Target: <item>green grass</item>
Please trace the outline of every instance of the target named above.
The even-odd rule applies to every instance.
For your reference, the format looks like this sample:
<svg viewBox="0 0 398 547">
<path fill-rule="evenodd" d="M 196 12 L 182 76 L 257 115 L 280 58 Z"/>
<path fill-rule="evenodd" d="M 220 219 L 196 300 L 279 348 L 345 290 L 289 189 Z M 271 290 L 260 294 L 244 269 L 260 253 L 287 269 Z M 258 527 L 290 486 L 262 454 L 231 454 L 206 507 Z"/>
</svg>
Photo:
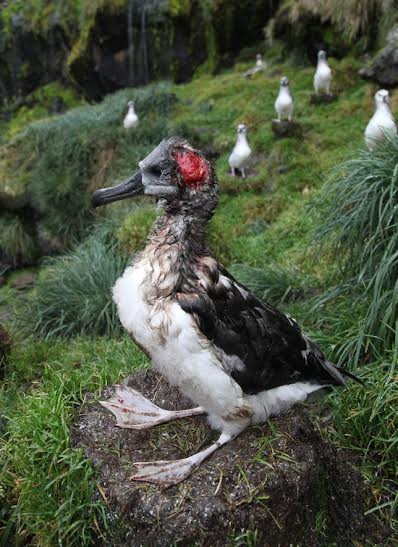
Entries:
<svg viewBox="0 0 398 547">
<path fill-rule="evenodd" d="M 12 109 L 12 115 L 9 121 L 1 123 L 1 131 L 0 142 L 5 141 L 15 136 L 26 127 L 26 125 L 36 120 L 42 119 L 51 116 L 51 112 L 54 107 L 56 101 L 60 101 L 65 109 L 69 109 L 78 105 L 81 101 L 75 91 L 70 88 L 65 88 L 60 82 L 52 82 L 37 89 L 32 93 L 24 98 L 24 104 L 16 109 Z"/>
<path fill-rule="evenodd" d="M 116 204 L 94 213 L 89 209 L 89 194 L 96 188 L 109 185 L 136 170 L 137 164 L 163 137 L 175 133 L 184 135 L 197 145 L 211 144 L 219 155 L 215 164 L 221 187 L 219 206 L 210 227 L 210 244 L 217 257 L 242 281 L 273 304 L 282 304 L 321 346 L 330 359 L 340 362 L 367 380 L 366 389 L 355 385 L 330 397 L 335 426 L 322 434 L 356 450 L 363 460 L 363 470 L 375 495 L 374 506 L 394 525 L 391 515 L 396 503 L 391 486 L 396 477 L 397 445 L 395 356 L 389 349 L 379 347 L 370 352 L 357 345 L 364 328 L 369 307 L 367 298 L 356 298 L 347 279 L 341 277 L 331 251 L 314 256 L 313 232 L 319 220 L 308 205 L 318 198 L 323 206 L 329 201 L 319 192 L 332 168 L 348 158 L 356 158 L 363 145 L 363 131 L 372 112 L 374 88 L 355 76 L 360 63 L 349 58 L 339 62 L 332 61 L 335 88 L 340 98 L 330 105 L 309 106 L 313 69 L 288 65 L 272 65 L 266 74 L 258 74 L 247 82 L 241 75 L 249 65 L 244 63 L 215 77 L 203 75 L 184 85 L 155 84 L 145 89 L 127 90 L 111 95 L 98 105 L 84 105 L 56 118 L 31 124 L 0 152 L 0 186 L 22 196 L 28 188 L 35 205 L 42 213 L 40 227 L 62 249 L 73 246 L 73 251 L 43 268 L 38 286 L 29 297 L 33 303 L 29 329 L 45 336 L 114 331 L 108 327 L 115 324 L 108 291 L 123 262 L 113 263 L 113 253 L 134 252 L 142 248 L 154 214 L 153 202 L 144 199 L 136 205 Z M 70 449 L 68 432 L 87 390 L 97 390 L 147 362 L 127 339 L 70 338 L 67 342 L 32 340 L 21 346 L 19 328 L 13 327 L 16 342 L 0 395 L 0 409 L 6 417 L 1 423 L 5 435 L 1 450 L 5 457 L 0 479 L 5 507 L 0 515 L 3 528 L 9 520 L 18 537 L 40 544 L 71 544 L 81 537 L 93 542 L 103 528 L 103 508 L 91 499 L 96 477 L 93 469 L 80 453 Z M 303 128 L 303 138 L 274 141 L 270 127 L 280 76 L 285 74 L 290 77 L 296 107 L 295 114 Z M 243 122 L 249 126 L 248 137 L 256 158 L 255 174 L 245 181 L 229 176 L 227 159 L 235 140 L 236 124 Z M 124 105 L 133 94 L 137 101 L 137 111 L 144 121 L 137 132 L 125 132 L 120 126 Z M 15 293 L 8 288 L 0 290 L 0 309 L 15 302 Z M 255 528 L 235 539 L 238 544 L 255 543 Z M 322 297 L 342 279 L 337 297 L 332 300 Z M 94 322 L 103 309 L 107 319 L 98 329 Z M 382 167 L 386 172 L 395 160 L 387 157 Z M 336 193 L 350 195 L 348 180 L 345 192 L 335 187 Z M 317 527 L 321 530 L 325 524 L 320 511 Z M 379 187 L 385 190 L 389 184 L 385 176 Z M 355 180 L 359 197 L 361 188 L 358 176 Z M 76 237 L 89 240 L 76 246 Z M 332 192 L 332 183 L 326 182 L 326 190 Z M 104 224 L 104 234 L 97 235 Z M 355 290 L 363 294 L 362 285 Z"/>
<path fill-rule="evenodd" d="M 138 90 L 124 90 L 106 98 L 99 105 L 82 105 L 56 117 L 48 118 L 29 124 L 0 150 L 0 161 L 2 173 L 0 177 L 0 192 L 26 202 L 35 210 L 38 217 L 37 228 L 57 251 L 67 250 L 79 239 L 83 237 L 87 228 L 95 219 L 89 196 L 97 188 L 112 184 L 116 178 L 127 176 L 137 164 L 158 142 L 160 136 L 168 133 L 168 116 L 173 110 L 176 100 L 169 84 L 157 83 Z M 146 121 L 133 131 L 126 131 L 121 124 L 128 99 L 135 99 L 137 112 Z"/>
<path fill-rule="evenodd" d="M 331 433 L 332 438 L 342 446 L 350 448 L 360 455 L 363 470 L 372 484 L 375 498 L 375 504 L 372 510 L 380 513 L 391 525 L 394 529 L 398 531 L 398 493 L 396 487 L 398 480 L 398 415 L 397 411 L 398 403 L 398 364 L 397 355 L 392 353 L 387 355 L 375 362 L 370 363 L 361 369 L 361 377 L 365 382 L 365 388 L 354 384 L 343 394 L 335 392 L 329 398 L 334 417 L 334 423 Z"/>
<path fill-rule="evenodd" d="M 0 528 L 3 542 L 16 537 L 28 544 L 37 543 L 44 545 L 90 545 L 94 534 L 98 538 L 104 528 L 105 520 L 104 506 L 93 498 L 95 483 L 95 472 L 92 465 L 84 456 L 82 451 L 71 449 L 69 428 L 89 389 L 97 394 L 102 387 L 137 368 L 146 365 L 146 358 L 134 346 L 128 338 L 118 340 L 103 338 L 99 339 L 79 339 L 66 343 L 35 342 L 15 350 L 11 358 L 11 364 L 7 374 L 7 384 L 1 388 L 0 409 L 6 423 L 6 432 L 0 442 Z"/>
</svg>

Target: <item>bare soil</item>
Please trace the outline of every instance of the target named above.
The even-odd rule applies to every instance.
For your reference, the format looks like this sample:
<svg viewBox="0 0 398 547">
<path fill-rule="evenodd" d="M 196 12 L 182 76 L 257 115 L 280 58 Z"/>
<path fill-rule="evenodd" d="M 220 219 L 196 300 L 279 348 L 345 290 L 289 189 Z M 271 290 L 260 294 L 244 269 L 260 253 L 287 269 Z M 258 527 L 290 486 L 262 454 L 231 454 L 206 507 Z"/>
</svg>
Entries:
<svg viewBox="0 0 398 547">
<path fill-rule="evenodd" d="M 334 93 L 328 93 L 330 94 L 322 93 L 320 94 L 312 93 L 310 97 L 310 104 L 315 105 L 323 104 L 327 104 L 335 101 L 338 100 L 338 95 Z"/>
<path fill-rule="evenodd" d="M 155 546 L 183 545 L 216 546 L 242 545 L 283 546 L 294 545 L 317 546 L 334 544 L 340 546 L 382 544 L 387 533 L 372 514 L 365 516 L 366 510 L 372 506 L 371 492 L 356 468 L 352 453 L 339 449 L 323 439 L 310 419 L 315 405 L 302 405 L 262 426 L 251 427 L 232 442 L 220 449 L 183 483 L 162 491 L 157 486 L 130 481 L 135 471 L 134 461 L 183 458 L 208 445 L 218 435 L 207 426 L 206 418 L 196 417 L 144 431 L 115 428 L 115 419 L 89 395 L 72 430 L 72 445 L 82 448 L 98 469 L 98 489 L 95 495 L 106 500 L 112 525 L 106 545 Z M 129 376 L 125 382 L 162 407 L 173 410 L 193 406 L 179 392 L 153 371 L 147 370 Z M 114 388 L 104 389 L 103 398 L 110 397 Z"/>
<path fill-rule="evenodd" d="M 298 122 L 293 120 L 294 121 L 280 120 L 274 119 L 271 124 L 271 128 L 274 136 L 276 138 L 297 137 L 301 137 L 303 133 L 303 129 L 302 125 Z"/>
</svg>

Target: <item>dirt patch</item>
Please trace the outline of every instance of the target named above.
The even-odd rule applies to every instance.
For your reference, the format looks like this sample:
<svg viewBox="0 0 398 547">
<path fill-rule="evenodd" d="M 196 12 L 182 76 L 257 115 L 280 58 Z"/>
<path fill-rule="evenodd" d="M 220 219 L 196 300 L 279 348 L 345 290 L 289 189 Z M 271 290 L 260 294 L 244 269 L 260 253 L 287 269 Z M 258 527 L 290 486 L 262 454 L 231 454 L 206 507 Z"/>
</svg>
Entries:
<svg viewBox="0 0 398 547">
<path fill-rule="evenodd" d="M 281 120 L 273 119 L 271 125 L 272 131 L 275 138 L 297 137 L 301 137 L 303 133 L 303 129 L 302 125 L 298 122 L 294 121 Z"/>
<path fill-rule="evenodd" d="M 10 286 L 14 289 L 20 291 L 32 288 L 37 278 L 37 274 L 34 272 L 24 272 L 19 275 L 11 282 Z"/>
<path fill-rule="evenodd" d="M 310 97 L 309 103 L 313 105 L 326 104 L 328 104 L 334 102 L 338 100 L 338 95 L 334 93 L 328 93 L 330 94 L 322 93 L 320 94 L 312 93 Z"/>
<path fill-rule="evenodd" d="M 135 431 L 115 428 L 115 418 L 89 396 L 71 433 L 73 445 L 84 449 L 85 454 L 92 459 L 99 472 L 99 488 L 97 494 L 107 501 L 110 518 L 117 522 L 112 531 L 111 544 L 136 546 L 193 545 L 213 546 L 240 545 L 284 546 L 289 544 L 315 546 L 333 543 L 343 546 L 366 540 L 372 544 L 383 544 L 383 534 L 374 515 L 364 515 L 371 502 L 371 493 L 355 468 L 352 453 L 338 449 L 321 438 L 310 420 L 310 407 L 301 406 L 263 426 L 252 427 L 217 452 L 183 483 L 162 491 L 157 486 L 132 482 L 129 477 L 135 473 L 134 462 L 185 457 L 208 445 L 217 435 L 200 416 L 144 431 Z M 158 405 L 171 410 L 189 408 L 192 404 L 153 371 L 142 371 L 128 377 L 125 383 L 139 391 Z M 104 391 L 103 397 L 108 398 L 114 390 L 111 386 Z"/>
</svg>

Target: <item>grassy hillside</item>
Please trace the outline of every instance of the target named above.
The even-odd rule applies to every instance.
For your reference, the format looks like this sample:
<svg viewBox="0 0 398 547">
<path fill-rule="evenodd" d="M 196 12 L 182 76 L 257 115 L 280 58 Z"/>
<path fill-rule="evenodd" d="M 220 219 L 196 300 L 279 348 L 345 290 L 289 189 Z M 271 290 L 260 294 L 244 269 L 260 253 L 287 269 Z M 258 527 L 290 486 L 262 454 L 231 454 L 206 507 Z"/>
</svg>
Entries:
<svg viewBox="0 0 398 547">
<path fill-rule="evenodd" d="M 3 316 L 15 342 L 0 389 L 1 430 L 5 437 L 0 446 L 0 526 L 6 539 L 17 531 L 21 538 L 41 544 L 70 543 L 102 534 L 109 520 L 102 499 L 92 500 L 96 473 L 82 454 L 71 449 L 68 430 L 87 391 L 95 391 L 147 363 L 141 352 L 119 333 L 108 291 L 130 254 L 142 247 L 156 210 L 151 200 L 114 205 L 95 213 L 90 210 L 89 195 L 94 189 L 112 184 L 136 169 L 138 163 L 163 137 L 177 133 L 217 156 L 215 164 L 221 187 L 219 207 L 210 227 L 210 244 L 217 257 L 256 292 L 290 312 L 319 343 L 331 359 L 340 360 L 366 380 L 366 387 L 356 386 L 330 395 L 328 402 L 335 417 L 334 428 L 324 433 L 343 446 L 350 446 L 362 455 L 363 471 L 373 490 L 375 511 L 394 526 L 394 511 L 398 503 L 393 485 L 397 477 L 397 384 L 396 380 L 397 342 L 371 344 L 377 333 L 361 331 L 371 300 L 364 285 L 339 291 L 335 299 L 325 298 L 327 291 L 347 286 L 347 279 L 326 238 L 320 255 L 313 235 L 333 206 L 322 193 L 332 184 L 331 171 L 339 162 L 358 156 L 363 144 L 363 130 L 373 109 L 374 88 L 357 78 L 358 63 L 351 59 L 332 63 L 337 101 L 326 105 L 311 106 L 313 68 L 273 64 L 266 72 L 246 81 L 241 75 L 248 65 L 240 65 L 216 77 L 201 76 L 186 85 L 154 84 L 145 88 L 118 92 L 97 105 L 83 105 L 58 116 L 29 124 L 0 150 L 0 188 L 9 195 L 23 197 L 38 213 L 36 230 L 48 239 L 48 249 L 69 254 L 42 264 L 36 289 L 21 296 L 9 284 L 0 290 L 0 321 Z M 275 140 L 270 129 L 280 76 L 288 75 L 295 102 L 295 117 L 302 127 L 302 136 Z M 227 159 L 235 140 L 236 124 L 246 123 L 254 157 L 247 181 L 229 176 Z M 136 132 L 124 132 L 120 121 L 127 101 L 135 97 L 141 124 Z M 33 246 L 39 245 L 24 223 L 14 237 L 16 247 L 29 235 Z"/>
</svg>

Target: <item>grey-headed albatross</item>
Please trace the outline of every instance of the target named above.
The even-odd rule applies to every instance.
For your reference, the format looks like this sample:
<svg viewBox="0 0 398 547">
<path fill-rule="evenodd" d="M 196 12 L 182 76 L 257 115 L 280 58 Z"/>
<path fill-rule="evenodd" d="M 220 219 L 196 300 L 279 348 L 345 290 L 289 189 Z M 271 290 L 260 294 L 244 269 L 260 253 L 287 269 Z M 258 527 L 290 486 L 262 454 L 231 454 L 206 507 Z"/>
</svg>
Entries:
<svg viewBox="0 0 398 547">
<path fill-rule="evenodd" d="M 112 398 L 102 404 L 116 416 L 118 426 L 139 429 L 148 428 L 177 418 L 206 413 L 211 426 L 221 432 L 217 441 L 198 453 L 178 461 L 136 462 L 138 470 L 133 479 L 168 486 L 183 480 L 217 449 L 234 438 L 250 424 L 264 422 L 269 416 L 281 413 L 296 403 L 304 401 L 310 393 L 326 386 L 345 385 L 344 376 L 353 376 L 328 361 L 317 345 L 306 336 L 294 320 L 258 298 L 233 278 L 213 256 L 207 244 L 207 227 L 217 205 L 217 179 L 212 167 L 202 154 L 180 138 L 172 137 L 161 142 L 139 165 L 139 171 L 117 186 L 96 191 L 91 199 L 95 207 L 126 198 L 145 194 L 159 197 L 164 212 L 155 222 L 146 246 L 117 281 L 113 289 L 113 296 L 122 325 L 137 344 L 151 359 L 154 367 L 198 406 L 190 410 L 174 411 L 163 410 L 134 390 L 119 386 Z"/>
</svg>

